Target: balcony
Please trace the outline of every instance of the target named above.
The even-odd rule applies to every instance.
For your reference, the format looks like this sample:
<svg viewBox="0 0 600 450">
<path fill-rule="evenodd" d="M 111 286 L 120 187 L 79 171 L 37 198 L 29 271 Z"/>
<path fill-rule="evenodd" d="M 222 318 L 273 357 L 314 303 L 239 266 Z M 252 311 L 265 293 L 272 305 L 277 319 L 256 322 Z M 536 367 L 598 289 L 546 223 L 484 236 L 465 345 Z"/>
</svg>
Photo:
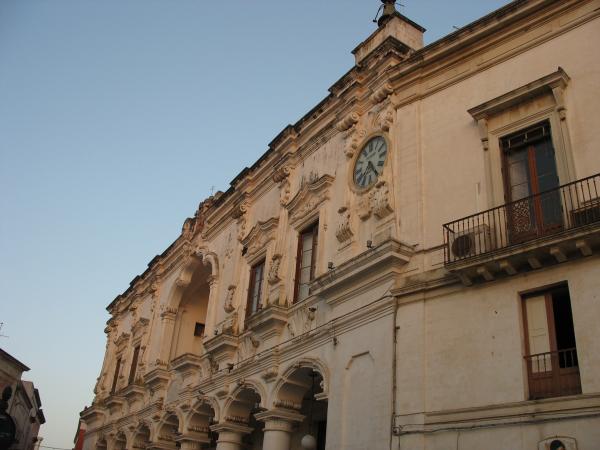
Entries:
<svg viewBox="0 0 600 450">
<path fill-rule="evenodd" d="M 600 246 L 600 173 L 565 185 L 508 203 L 443 225 L 445 245 L 443 250 L 446 269 L 457 274 L 465 284 L 470 285 L 477 281 L 491 281 L 497 277 L 540 268 L 544 266 L 564 262 L 571 258 L 591 255 L 594 248 Z"/>
<path fill-rule="evenodd" d="M 531 400 L 536 399 L 581 394 L 581 386 L 576 348 L 568 349 L 525 356 L 529 383 L 529 395 Z"/>
</svg>

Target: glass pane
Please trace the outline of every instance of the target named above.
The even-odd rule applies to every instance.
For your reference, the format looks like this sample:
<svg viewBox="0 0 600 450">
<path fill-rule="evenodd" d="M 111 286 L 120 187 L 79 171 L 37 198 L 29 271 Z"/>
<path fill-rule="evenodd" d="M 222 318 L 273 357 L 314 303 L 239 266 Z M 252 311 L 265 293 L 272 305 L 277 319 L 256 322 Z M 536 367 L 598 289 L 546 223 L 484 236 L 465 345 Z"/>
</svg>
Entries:
<svg viewBox="0 0 600 450">
<path fill-rule="evenodd" d="M 312 232 L 310 232 L 310 233 L 302 235 L 302 251 L 304 252 L 312 249 Z"/>
<path fill-rule="evenodd" d="M 310 281 L 311 269 L 309 265 L 308 267 L 301 268 L 300 275 L 300 282 L 303 283 L 307 283 Z"/>
<path fill-rule="evenodd" d="M 530 191 L 528 183 L 523 183 L 516 185 L 512 186 L 511 191 L 511 200 L 514 201 L 527 197 L 530 195 Z"/>
<path fill-rule="evenodd" d="M 309 286 L 306 284 L 301 284 L 299 285 L 298 294 L 298 300 L 302 300 L 308 297 L 309 293 Z"/>
<path fill-rule="evenodd" d="M 302 255 L 302 258 L 301 267 L 310 267 L 312 259 L 312 249 L 311 247 L 308 251 L 304 251 Z"/>
</svg>

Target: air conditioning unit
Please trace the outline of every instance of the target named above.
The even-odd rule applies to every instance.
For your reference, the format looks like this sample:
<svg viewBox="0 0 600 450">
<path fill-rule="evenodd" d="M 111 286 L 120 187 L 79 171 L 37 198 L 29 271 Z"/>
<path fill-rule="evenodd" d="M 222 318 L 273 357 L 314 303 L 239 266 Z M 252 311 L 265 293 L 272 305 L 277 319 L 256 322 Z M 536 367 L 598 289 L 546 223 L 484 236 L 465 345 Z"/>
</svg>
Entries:
<svg viewBox="0 0 600 450">
<path fill-rule="evenodd" d="M 490 228 L 486 223 L 472 228 L 455 233 L 449 233 L 448 245 L 449 255 L 449 261 L 452 262 L 483 254 L 493 250 Z"/>
</svg>

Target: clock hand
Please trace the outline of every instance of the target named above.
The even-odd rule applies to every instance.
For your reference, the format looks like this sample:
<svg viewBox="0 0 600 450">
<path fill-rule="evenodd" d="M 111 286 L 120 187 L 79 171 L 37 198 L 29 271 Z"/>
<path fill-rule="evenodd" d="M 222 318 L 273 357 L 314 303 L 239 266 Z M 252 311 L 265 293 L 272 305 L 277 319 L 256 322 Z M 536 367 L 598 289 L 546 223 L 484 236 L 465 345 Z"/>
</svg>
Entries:
<svg viewBox="0 0 600 450">
<path fill-rule="evenodd" d="M 370 168 L 375 174 L 379 174 L 378 173 L 375 167 L 371 161 L 369 159 L 368 164 L 368 168 Z"/>
</svg>

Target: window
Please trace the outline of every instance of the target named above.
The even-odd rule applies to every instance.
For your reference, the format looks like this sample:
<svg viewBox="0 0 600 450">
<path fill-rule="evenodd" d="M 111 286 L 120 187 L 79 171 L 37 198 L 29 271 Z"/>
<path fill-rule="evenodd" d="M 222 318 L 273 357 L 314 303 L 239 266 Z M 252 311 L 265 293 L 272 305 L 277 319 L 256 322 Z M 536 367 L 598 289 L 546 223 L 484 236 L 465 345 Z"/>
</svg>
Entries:
<svg viewBox="0 0 600 450">
<path fill-rule="evenodd" d="M 134 350 L 132 360 L 129 377 L 128 384 L 134 383 L 136 374 L 138 363 L 140 349 L 139 345 L 134 348 Z"/>
<path fill-rule="evenodd" d="M 121 357 L 119 357 L 116 363 L 114 375 L 111 389 L 111 393 L 114 393 L 116 389 L 118 379 L 120 370 L 121 362 Z"/>
<path fill-rule="evenodd" d="M 194 336 L 196 337 L 200 337 L 204 336 L 205 326 L 205 324 L 197 322 L 195 324 L 194 332 Z"/>
<path fill-rule="evenodd" d="M 505 193 L 505 199 L 507 203 L 511 203 L 508 209 L 509 228 L 511 242 L 520 242 L 561 229 L 563 225 L 563 216 L 559 188 L 559 181 L 549 122 L 546 121 L 505 137 L 501 139 Z"/>
<path fill-rule="evenodd" d="M 298 302 L 303 300 L 308 297 L 310 281 L 314 278 L 317 252 L 318 238 L 318 222 L 317 222 L 299 234 L 297 255 L 295 285 L 294 302 Z"/>
<path fill-rule="evenodd" d="M 263 259 L 261 262 L 253 266 L 252 267 L 250 273 L 250 281 L 246 311 L 246 318 L 257 312 L 261 304 L 261 293 L 265 262 Z"/>
<path fill-rule="evenodd" d="M 526 296 L 523 300 L 523 311 L 525 327 L 526 347 L 527 356 L 525 356 L 529 381 L 529 391 L 531 399 L 577 394 L 581 392 L 577 353 L 569 292 L 566 284 L 558 287 Z"/>
</svg>

